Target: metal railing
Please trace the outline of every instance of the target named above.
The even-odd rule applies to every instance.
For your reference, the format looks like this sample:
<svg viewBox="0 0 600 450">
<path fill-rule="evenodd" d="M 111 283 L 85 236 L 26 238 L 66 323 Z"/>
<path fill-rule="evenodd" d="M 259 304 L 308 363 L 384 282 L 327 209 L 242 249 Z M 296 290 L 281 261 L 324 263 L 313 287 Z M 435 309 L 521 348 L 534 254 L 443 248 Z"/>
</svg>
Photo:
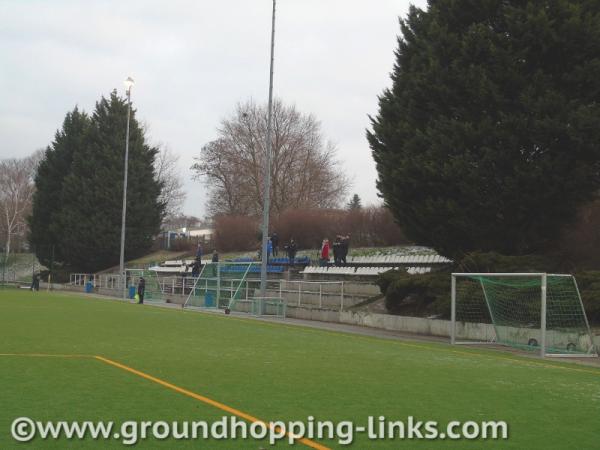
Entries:
<svg viewBox="0 0 600 450">
<path fill-rule="evenodd" d="M 279 280 L 267 280 L 267 290 L 281 297 L 288 306 L 305 307 L 315 307 L 338 310 L 344 310 L 345 303 L 344 281 L 314 281 L 277 279 Z M 163 277 L 158 276 L 158 281 L 163 294 L 187 296 L 191 294 L 198 295 L 209 290 L 215 290 L 215 283 L 218 279 L 212 278 L 179 277 L 175 276 Z M 94 274 L 72 273 L 70 277 L 70 285 L 84 287 L 89 281 L 95 289 L 122 290 L 122 277 L 118 274 Z M 221 277 L 218 282 L 220 292 L 230 292 L 231 298 L 237 293 L 241 294 L 239 298 L 246 300 L 254 298 L 255 290 L 260 289 L 260 279 L 238 279 Z M 128 278 L 128 285 L 135 281 L 135 276 Z"/>
<path fill-rule="evenodd" d="M 306 306 L 340 310 L 344 310 L 344 281 L 338 281 L 323 282 L 319 281 L 290 280 L 267 280 L 267 292 L 278 293 L 278 298 L 284 299 L 286 305 L 299 307 Z M 260 279 L 232 279 L 202 278 L 197 280 L 193 278 L 182 278 L 181 290 L 178 290 L 177 285 L 173 284 L 171 290 L 172 294 L 184 293 L 184 295 L 188 295 L 194 290 L 204 291 L 215 290 L 215 286 L 209 283 L 219 281 L 220 291 L 229 292 L 232 299 L 238 291 L 242 293 L 241 299 L 247 300 L 254 297 L 254 292 L 260 289 Z M 164 289 L 162 293 L 169 293 Z M 185 290 L 186 285 L 190 290 Z"/>
<path fill-rule="evenodd" d="M 119 274 L 86 274 L 78 273 L 76 274 L 70 274 L 70 280 L 69 284 L 72 286 L 80 286 L 84 287 L 88 282 L 91 282 L 94 288 L 115 289 L 122 289 L 123 276 Z"/>
</svg>

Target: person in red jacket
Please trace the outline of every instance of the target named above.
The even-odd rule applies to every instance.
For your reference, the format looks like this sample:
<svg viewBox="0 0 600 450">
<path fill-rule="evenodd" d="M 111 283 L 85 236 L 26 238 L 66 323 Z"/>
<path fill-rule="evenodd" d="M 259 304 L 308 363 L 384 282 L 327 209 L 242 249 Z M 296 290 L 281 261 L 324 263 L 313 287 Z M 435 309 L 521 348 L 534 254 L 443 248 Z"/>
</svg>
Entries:
<svg viewBox="0 0 600 450">
<path fill-rule="evenodd" d="M 322 245 L 320 256 L 320 265 L 322 266 L 326 266 L 329 262 L 329 252 L 330 248 L 328 239 L 324 239 Z"/>
</svg>

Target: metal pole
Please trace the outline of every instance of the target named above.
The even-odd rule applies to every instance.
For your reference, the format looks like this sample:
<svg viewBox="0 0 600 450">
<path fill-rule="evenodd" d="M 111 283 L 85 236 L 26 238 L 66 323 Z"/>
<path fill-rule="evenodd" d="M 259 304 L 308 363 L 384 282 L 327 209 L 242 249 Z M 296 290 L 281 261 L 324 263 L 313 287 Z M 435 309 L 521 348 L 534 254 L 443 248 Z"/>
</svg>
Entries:
<svg viewBox="0 0 600 450">
<path fill-rule="evenodd" d="M 4 247 L 4 252 L 2 264 L 2 284 L 4 285 L 6 281 L 6 270 L 8 255 L 6 254 L 6 250 Z"/>
<path fill-rule="evenodd" d="M 583 305 L 580 292 L 578 286 L 577 282 L 574 276 L 571 275 L 570 278 L 572 279 L 577 295 L 583 316 L 585 321 L 586 327 L 587 330 L 591 340 L 591 348 L 587 350 L 589 351 L 587 352 L 593 351 L 594 347 L 593 337 L 590 326 L 588 321 L 587 316 L 585 313 L 585 309 Z"/>
<path fill-rule="evenodd" d="M 546 342 L 546 322 L 547 300 L 547 275 L 543 274 L 541 277 L 541 333 L 540 352 L 540 356 L 543 357 L 545 356 Z"/>
<path fill-rule="evenodd" d="M 220 300 L 221 280 L 220 273 L 220 263 L 216 263 L 217 277 L 217 282 L 216 301 L 216 306 L 217 310 L 219 308 Z"/>
<path fill-rule="evenodd" d="M 128 107 L 127 118 L 126 135 L 125 150 L 124 173 L 123 195 L 122 212 L 121 244 L 120 247 L 120 274 L 123 280 L 123 293 L 122 291 L 123 300 L 126 300 L 126 292 L 127 288 L 126 283 L 126 276 L 124 262 L 125 240 L 126 216 L 127 187 L 128 181 L 128 164 L 129 142 L 130 119 L 131 107 L 131 85 L 127 90 L 127 97 Z"/>
<path fill-rule="evenodd" d="M 273 75 L 274 59 L 275 25 L 276 5 L 276 0 L 273 0 L 272 11 L 271 55 L 270 60 L 269 98 L 268 101 L 268 118 L 266 144 L 265 173 L 263 200 L 264 201 L 263 208 L 262 241 L 262 251 L 260 293 L 262 297 L 266 296 L 267 280 L 267 268 L 268 256 L 267 251 L 269 223 L 270 199 L 270 180 L 271 150 L 272 120 Z"/>
<path fill-rule="evenodd" d="M 455 332 L 456 324 L 456 276 L 453 274 L 451 277 L 451 328 L 450 332 L 451 340 L 451 344 L 455 344 L 456 340 Z"/>
<path fill-rule="evenodd" d="M 53 264 L 55 253 L 55 247 L 56 246 L 52 245 L 51 260 L 50 264 L 48 280 L 48 290 L 50 290 L 51 285 L 52 281 L 53 271 Z"/>
<path fill-rule="evenodd" d="M 319 287 L 319 307 L 322 308 L 322 285 L 320 282 Z"/>
</svg>

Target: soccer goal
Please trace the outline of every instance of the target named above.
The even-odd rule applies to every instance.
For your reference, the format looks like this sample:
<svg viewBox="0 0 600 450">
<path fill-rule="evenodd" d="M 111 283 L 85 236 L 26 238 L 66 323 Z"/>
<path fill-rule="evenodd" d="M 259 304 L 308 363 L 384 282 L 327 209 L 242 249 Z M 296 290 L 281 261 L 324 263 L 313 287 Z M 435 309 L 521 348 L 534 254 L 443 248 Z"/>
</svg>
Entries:
<svg viewBox="0 0 600 450">
<path fill-rule="evenodd" d="M 592 335 L 583 306 L 575 278 L 571 275 L 536 273 L 453 273 L 451 281 L 451 344 L 500 344 L 532 351 L 539 351 L 541 356 L 597 356 Z"/>
<path fill-rule="evenodd" d="M 248 275 L 258 264 L 249 262 L 244 263 L 240 263 L 218 262 L 220 263 L 210 263 L 203 265 L 200 274 L 195 280 L 192 288 L 183 307 L 219 308 L 223 309 L 228 308 L 232 301 L 242 299 L 248 297 L 248 285 L 246 281 Z"/>
</svg>

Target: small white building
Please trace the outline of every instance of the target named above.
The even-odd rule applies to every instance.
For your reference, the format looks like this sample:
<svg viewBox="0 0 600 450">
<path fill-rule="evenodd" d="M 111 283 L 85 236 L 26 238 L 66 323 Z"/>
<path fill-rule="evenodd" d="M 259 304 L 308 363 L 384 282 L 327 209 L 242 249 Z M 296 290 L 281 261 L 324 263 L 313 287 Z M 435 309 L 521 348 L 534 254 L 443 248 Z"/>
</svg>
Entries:
<svg viewBox="0 0 600 450">
<path fill-rule="evenodd" d="M 211 228 L 183 228 L 181 231 L 190 238 L 196 238 L 203 241 L 208 241 L 212 240 L 215 231 Z"/>
</svg>

